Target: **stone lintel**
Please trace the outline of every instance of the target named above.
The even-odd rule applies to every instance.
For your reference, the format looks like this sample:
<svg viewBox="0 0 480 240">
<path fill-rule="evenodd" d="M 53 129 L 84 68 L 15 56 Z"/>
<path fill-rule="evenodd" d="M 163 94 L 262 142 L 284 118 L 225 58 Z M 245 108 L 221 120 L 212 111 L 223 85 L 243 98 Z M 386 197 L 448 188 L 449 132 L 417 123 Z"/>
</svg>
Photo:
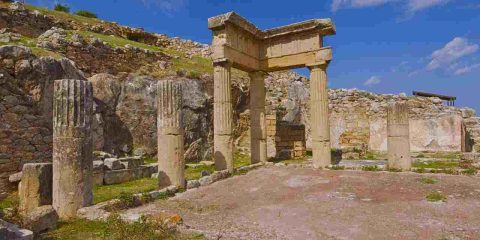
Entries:
<svg viewBox="0 0 480 240">
<path fill-rule="evenodd" d="M 272 57 L 262 60 L 261 63 L 260 69 L 267 72 L 286 70 L 293 68 L 306 67 L 310 67 L 326 65 L 332 60 L 332 51 L 331 47 L 324 47 L 320 49 L 312 51 L 294 54 L 277 57 Z"/>
<path fill-rule="evenodd" d="M 241 16 L 234 12 L 229 12 L 224 14 L 212 17 L 208 19 L 208 29 L 214 30 L 224 28 L 226 24 L 230 23 L 235 25 L 248 32 L 254 35 L 260 39 L 266 39 L 303 32 L 310 31 L 316 31 L 322 35 L 335 35 L 336 31 L 335 26 L 330 18 L 322 19 L 313 19 L 274 28 L 263 31 L 259 29 L 253 24 Z"/>
</svg>

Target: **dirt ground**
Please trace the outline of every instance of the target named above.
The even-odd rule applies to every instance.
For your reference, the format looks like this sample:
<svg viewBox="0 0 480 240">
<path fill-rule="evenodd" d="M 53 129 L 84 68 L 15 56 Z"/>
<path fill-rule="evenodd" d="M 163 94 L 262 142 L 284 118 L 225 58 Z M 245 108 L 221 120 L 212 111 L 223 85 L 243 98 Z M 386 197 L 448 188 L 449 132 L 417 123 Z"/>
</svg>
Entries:
<svg viewBox="0 0 480 240">
<path fill-rule="evenodd" d="M 279 167 L 274 166 L 251 171 L 246 175 L 233 177 L 202 188 L 187 191 L 167 200 L 159 201 L 125 212 L 134 215 L 140 214 L 177 213 L 183 217 L 185 227 L 201 231 L 207 236 L 213 239 L 438 239 L 480 239 L 480 177 L 431 174 L 319 170 L 305 168 Z M 425 196 L 432 191 L 439 191 L 448 198 L 446 202 L 428 202 Z M 425 183 L 421 178 L 431 178 L 437 181 L 433 184 Z"/>
</svg>

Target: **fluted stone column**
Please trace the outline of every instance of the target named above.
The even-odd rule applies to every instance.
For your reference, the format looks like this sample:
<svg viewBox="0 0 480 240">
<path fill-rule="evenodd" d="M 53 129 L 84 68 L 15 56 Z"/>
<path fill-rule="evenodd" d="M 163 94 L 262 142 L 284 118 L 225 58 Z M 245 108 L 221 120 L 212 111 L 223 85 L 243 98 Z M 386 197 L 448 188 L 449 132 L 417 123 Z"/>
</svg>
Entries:
<svg viewBox="0 0 480 240">
<path fill-rule="evenodd" d="M 182 87 L 180 81 L 170 80 L 163 81 L 160 81 L 157 86 L 157 125 L 158 147 L 158 173 L 159 187 L 161 188 L 173 185 L 183 188 L 186 186 L 185 176 L 184 145 L 184 131 L 182 121 Z"/>
<path fill-rule="evenodd" d="M 265 163 L 267 160 L 266 130 L 265 107 L 265 84 L 264 86 L 265 73 L 261 71 L 257 71 L 249 73 L 250 79 L 250 117 L 251 139 L 251 162 L 252 164 L 261 162 Z"/>
<path fill-rule="evenodd" d="M 310 111 L 311 117 L 310 121 L 312 142 L 313 166 L 316 168 L 323 168 L 328 166 L 331 162 L 330 128 L 329 121 L 328 91 L 327 88 L 327 79 L 326 70 L 328 63 L 326 62 L 323 64 L 310 67 Z"/>
<path fill-rule="evenodd" d="M 387 113 L 387 131 L 388 139 L 387 137 L 388 157 L 388 167 L 396 169 L 409 170 L 411 167 L 410 146 L 409 135 L 409 122 L 408 107 L 406 103 L 393 103 L 388 106 Z"/>
<path fill-rule="evenodd" d="M 53 205 L 60 218 L 65 220 L 75 217 L 78 209 L 93 204 L 92 185 L 93 154 L 92 143 L 91 125 L 93 114 L 93 109 L 92 100 L 93 92 L 91 83 L 83 80 L 67 79 L 56 80 L 54 84 L 53 122 Z"/>
<path fill-rule="evenodd" d="M 231 63 L 227 61 L 214 63 L 214 157 L 216 170 L 223 170 L 228 169 L 228 171 L 233 172 L 233 138 L 232 134 L 233 114 L 231 98 Z"/>
</svg>

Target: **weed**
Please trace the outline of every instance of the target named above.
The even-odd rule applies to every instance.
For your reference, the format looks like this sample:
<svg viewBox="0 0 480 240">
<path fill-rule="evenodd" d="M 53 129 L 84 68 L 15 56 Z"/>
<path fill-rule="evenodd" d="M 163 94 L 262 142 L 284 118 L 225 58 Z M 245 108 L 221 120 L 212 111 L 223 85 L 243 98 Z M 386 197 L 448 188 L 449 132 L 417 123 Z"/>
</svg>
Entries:
<svg viewBox="0 0 480 240">
<path fill-rule="evenodd" d="M 120 201 L 123 208 L 127 208 L 134 207 L 136 203 L 134 195 L 131 193 L 121 192 L 119 198 Z"/>
<path fill-rule="evenodd" d="M 414 171 L 412 172 L 421 173 L 426 173 L 427 172 L 425 168 L 416 168 L 412 170 Z"/>
<path fill-rule="evenodd" d="M 434 184 L 438 181 L 436 179 L 428 177 L 424 177 L 420 179 L 420 183 L 421 182 L 425 184 Z"/>
<path fill-rule="evenodd" d="M 387 170 L 390 172 L 402 172 L 402 169 L 396 168 L 390 168 L 390 166 Z"/>
<path fill-rule="evenodd" d="M 381 169 L 376 165 L 368 165 L 366 166 L 362 166 L 362 170 L 365 171 L 381 171 Z"/>
<path fill-rule="evenodd" d="M 437 191 L 431 191 L 433 192 L 429 192 L 426 196 L 426 200 L 430 202 L 437 202 L 441 201 L 442 202 L 446 202 L 447 199 L 448 198 L 439 192 Z"/>
<path fill-rule="evenodd" d="M 469 169 L 464 170 L 463 169 L 462 174 L 467 175 L 468 175 L 472 176 L 477 174 L 477 170 L 473 168 L 469 168 Z"/>
<path fill-rule="evenodd" d="M 329 167 L 329 169 L 334 170 L 344 170 L 345 168 L 345 166 L 337 165 L 331 165 L 333 166 Z"/>
</svg>

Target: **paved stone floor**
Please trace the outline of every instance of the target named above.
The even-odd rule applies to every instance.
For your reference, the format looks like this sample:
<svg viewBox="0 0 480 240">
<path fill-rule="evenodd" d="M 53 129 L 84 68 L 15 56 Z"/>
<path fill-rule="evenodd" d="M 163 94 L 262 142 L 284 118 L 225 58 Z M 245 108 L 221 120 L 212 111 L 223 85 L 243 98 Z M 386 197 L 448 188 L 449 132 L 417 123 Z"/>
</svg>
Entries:
<svg viewBox="0 0 480 240">
<path fill-rule="evenodd" d="M 146 214 L 177 213 L 183 216 L 185 227 L 201 231 L 213 239 L 480 239 L 480 178 L 476 177 L 432 174 L 350 171 L 333 171 L 286 167 L 267 167 L 250 172 L 246 175 L 233 177 L 202 188 L 188 191 L 168 200 L 162 200 L 125 212 L 128 215 Z M 446 203 L 434 203 L 426 201 L 425 196 L 432 191 L 440 191 L 448 198 Z M 434 184 L 423 183 L 421 179 L 427 177 L 437 180 Z"/>
</svg>

